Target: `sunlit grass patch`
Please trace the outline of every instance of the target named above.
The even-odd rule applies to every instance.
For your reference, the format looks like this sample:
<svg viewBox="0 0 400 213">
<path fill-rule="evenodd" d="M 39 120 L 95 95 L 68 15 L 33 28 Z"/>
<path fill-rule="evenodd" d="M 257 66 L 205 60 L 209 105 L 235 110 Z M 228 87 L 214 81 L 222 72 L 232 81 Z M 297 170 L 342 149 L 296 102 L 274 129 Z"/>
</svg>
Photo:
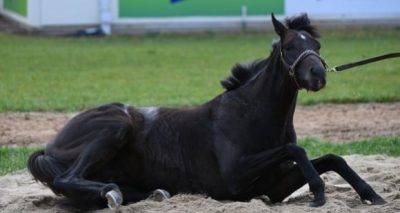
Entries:
<svg viewBox="0 0 400 213">
<path fill-rule="evenodd" d="M 271 49 L 271 41 L 278 36 L 271 32 L 250 32 L 248 33 L 215 33 L 141 36 L 137 37 L 129 36 L 101 38 L 35 37 L 4 34 L 0 33 L 0 111 L 75 111 L 105 103 L 118 101 L 137 106 L 159 105 L 166 106 L 182 106 L 202 104 L 224 91 L 218 82 L 230 73 L 230 68 L 237 62 L 244 62 L 268 56 Z M 329 73 L 327 87 L 318 93 L 300 92 L 299 104 L 311 104 L 323 102 L 387 102 L 400 101 L 400 59 L 392 59 L 338 73 Z M 335 30 L 326 30 L 322 32 L 322 46 L 321 53 L 330 65 L 337 65 L 389 52 L 400 51 L 400 30 L 388 28 L 367 28 L 369 29 Z"/>
</svg>

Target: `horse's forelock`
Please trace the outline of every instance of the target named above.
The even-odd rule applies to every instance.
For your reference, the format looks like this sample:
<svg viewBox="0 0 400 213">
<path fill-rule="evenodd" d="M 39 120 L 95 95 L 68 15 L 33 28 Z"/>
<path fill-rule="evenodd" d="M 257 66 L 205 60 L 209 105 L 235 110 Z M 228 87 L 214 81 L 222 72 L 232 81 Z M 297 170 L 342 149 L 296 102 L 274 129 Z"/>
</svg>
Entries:
<svg viewBox="0 0 400 213">
<path fill-rule="evenodd" d="M 286 25 L 287 25 L 289 29 L 298 30 L 298 31 L 302 30 L 305 31 L 315 38 L 319 38 L 320 36 L 320 35 L 316 28 L 312 25 L 311 24 L 310 20 L 307 15 L 307 14 L 304 13 L 304 14 L 286 19 Z"/>
</svg>

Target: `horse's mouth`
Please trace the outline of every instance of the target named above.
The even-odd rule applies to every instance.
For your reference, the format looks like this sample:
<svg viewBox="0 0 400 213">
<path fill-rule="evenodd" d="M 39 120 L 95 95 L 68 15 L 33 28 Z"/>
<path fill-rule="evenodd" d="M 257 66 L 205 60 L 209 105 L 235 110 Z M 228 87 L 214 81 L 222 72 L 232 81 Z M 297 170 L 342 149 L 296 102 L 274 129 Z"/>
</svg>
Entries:
<svg viewBox="0 0 400 213">
<path fill-rule="evenodd" d="M 326 80 L 323 78 L 320 78 L 316 79 L 309 83 L 307 87 L 306 87 L 308 91 L 311 91 L 316 92 L 322 89 L 326 86 Z"/>
</svg>

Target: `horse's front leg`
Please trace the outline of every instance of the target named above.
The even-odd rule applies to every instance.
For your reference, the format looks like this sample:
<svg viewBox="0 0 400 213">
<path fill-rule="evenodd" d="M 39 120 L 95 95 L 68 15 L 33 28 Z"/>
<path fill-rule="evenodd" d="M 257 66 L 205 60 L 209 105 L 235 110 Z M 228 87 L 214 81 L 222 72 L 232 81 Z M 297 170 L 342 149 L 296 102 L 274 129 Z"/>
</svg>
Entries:
<svg viewBox="0 0 400 213">
<path fill-rule="evenodd" d="M 359 195 L 362 200 L 369 200 L 372 204 L 377 205 L 386 203 L 385 200 L 374 191 L 371 186 L 364 181 L 346 162 L 342 157 L 333 154 L 329 154 L 313 160 L 311 162 L 319 174 L 322 174 L 329 171 L 333 171 L 337 173 L 351 185 Z M 272 185 L 273 187 L 269 188 L 267 195 L 271 200 L 273 202 L 280 202 L 302 186 L 307 183 L 301 172 L 299 168 L 295 165 L 285 174 L 284 174 Z"/>
<path fill-rule="evenodd" d="M 271 169 L 275 168 L 282 163 L 289 160 L 293 160 L 297 165 L 306 181 L 309 185 L 310 189 L 314 196 L 314 198 L 309 205 L 315 207 L 325 204 L 325 197 L 324 192 L 325 188 L 324 183 L 315 169 L 309 160 L 304 149 L 294 144 L 288 144 L 280 147 L 254 154 L 246 155 L 238 155 L 235 163 L 231 164 L 222 165 L 222 167 L 231 167 L 223 169 L 227 179 L 230 192 L 235 196 L 240 197 L 241 194 L 250 188 L 260 178 Z"/>
</svg>

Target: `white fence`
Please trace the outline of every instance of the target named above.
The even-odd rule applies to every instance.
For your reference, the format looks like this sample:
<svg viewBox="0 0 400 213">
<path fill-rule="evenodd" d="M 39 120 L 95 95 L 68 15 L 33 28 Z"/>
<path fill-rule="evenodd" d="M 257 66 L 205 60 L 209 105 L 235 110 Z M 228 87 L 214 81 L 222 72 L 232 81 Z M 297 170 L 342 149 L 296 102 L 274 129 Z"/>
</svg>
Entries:
<svg viewBox="0 0 400 213">
<path fill-rule="evenodd" d="M 285 0 L 285 14 L 290 15 L 297 14 L 301 12 L 307 12 L 311 16 L 315 18 L 324 19 L 363 19 L 396 18 L 400 18 L 400 0 Z"/>
<path fill-rule="evenodd" d="M 26 16 L 4 9 L 3 4 L 6 0 L 0 0 L 0 13 L 28 26 L 37 29 L 45 29 L 49 27 L 59 27 L 99 25 L 103 22 L 112 25 L 114 29 L 129 29 L 138 31 L 171 29 L 192 30 L 197 28 L 202 29 L 218 29 L 243 27 L 244 24 L 251 27 L 256 25 L 261 26 L 265 24 L 269 18 L 268 16 L 256 17 L 247 16 L 227 17 L 181 17 L 159 18 L 148 17 L 144 18 L 123 18 L 119 17 L 119 0 L 27 0 L 27 12 Z M 390 19 L 392 23 L 396 23 L 400 25 L 400 0 L 284 0 L 284 16 L 289 16 L 305 12 L 315 20 L 350 20 L 359 20 L 378 19 L 383 20 Z"/>
</svg>

